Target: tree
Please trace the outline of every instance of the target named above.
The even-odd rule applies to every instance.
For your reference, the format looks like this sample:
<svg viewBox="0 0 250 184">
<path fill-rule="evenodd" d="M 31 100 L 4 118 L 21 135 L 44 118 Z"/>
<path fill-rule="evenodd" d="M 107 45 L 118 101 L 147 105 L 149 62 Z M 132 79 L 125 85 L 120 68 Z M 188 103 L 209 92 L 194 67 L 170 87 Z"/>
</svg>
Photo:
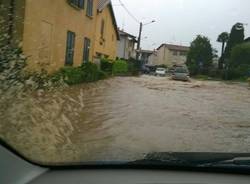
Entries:
<svg viewBox="0 0 250 184">
<path fill-rule="evenodd" d="M 190 71 L 191 75 L 204 74 L 208 74 L 208 72 L 211 66 L 212 66 L 213 54 L 213 50 L 210 41 L 207 37 L 199 35 L 191 42 L 191 44 L 190 49 L 188 53 L 187 60 L 187 65 Z"/>
<path fill-rule="evenodd" d="M 224 57 L 225 45 L 227 42 L 229 38 L 229 33 L 225 32 L 223 32 L 218 36 L 217 41 L 218 42 L 222 43 L 221 57 L 220 57 L 219 61 L 218 65 L 219 63 L 218 67 L 219 69 L 223 69 Z"/>
<path fill-rule="evenodd" d="M 248 76 L 250 71 L 250 43 L 246 42 L 246 43 L 239 44 L 234 47 L 233 48 L 231 52 L 230 60 L 228 69 L 227 74 L 227 78 L 225 79 L 231 79 L 244 78 Z"/>
<path fill-rule="evenodd" d="M 228 59 L 230 58 L 231 52 L 233 48 L 234 47 L 238 44 L 240 44 L 244 42 L 244 27 L 242 23 L 237 23 L 232 27 L 231 31 L 227 45 L 225 49 L 225 58 Z"/>
<path fill-rule="evenodd" d="M 249 42 L 245 42 L 247 43 L 240 44 L 236 46 L 232 49 L 232 51 L 230 59 L 230 66 L 232 67 L 236 67 L 240 65 L 246 65 L 250 66 L 250 44 Z"/>
</svg>

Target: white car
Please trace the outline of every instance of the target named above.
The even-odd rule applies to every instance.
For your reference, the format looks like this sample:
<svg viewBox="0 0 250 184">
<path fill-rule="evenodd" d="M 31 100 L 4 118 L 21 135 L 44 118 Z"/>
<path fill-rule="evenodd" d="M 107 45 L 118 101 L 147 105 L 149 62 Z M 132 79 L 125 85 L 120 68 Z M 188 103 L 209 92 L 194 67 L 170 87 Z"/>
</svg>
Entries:
<svg viewBox="0 0 250 184">
<path fill-rule="evenodd" d="M 166 74 L 167 70 L 164 68 L 157 68 L 155 72 L 155 75 L 158 76 L 166 76 Z"/>
</svg>

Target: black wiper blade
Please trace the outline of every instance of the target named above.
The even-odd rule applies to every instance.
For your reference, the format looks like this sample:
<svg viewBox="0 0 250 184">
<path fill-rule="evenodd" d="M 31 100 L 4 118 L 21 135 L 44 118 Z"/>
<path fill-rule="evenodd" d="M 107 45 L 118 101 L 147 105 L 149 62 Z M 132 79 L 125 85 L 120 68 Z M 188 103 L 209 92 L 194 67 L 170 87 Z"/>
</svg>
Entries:
<svg viewBox="0 0 250 184">
<path fill-rule="evenodd" d="M 230 167 L 228 166 L 232 167 L 236 167 L 238 166 L 250 168 L 250 157 L 235 157 L 235 158 L 227 160 L 225 160 L 213 163 L 204 164 L 203 166 L 215 166 L 219 167 L 218 166 L 222 167 L 225 166 Z"/>
<path fill-rule="evenodd" d="M 144 165 L 156 165 L 177 166 L 199 167 L 217 166 L 220 165 L 231 165 L 240 166 L 244 165 L 245 166 L 249 166 L 250 164 L 250 154 L 248 153 L 208 153 L 186 152 L 163 152 L 157 153 L 159 152 L 155 153 L 151 153 L 146 155 L 142 160 L 137 160 L 129 163 L 131 164 Z"/>
</svg>

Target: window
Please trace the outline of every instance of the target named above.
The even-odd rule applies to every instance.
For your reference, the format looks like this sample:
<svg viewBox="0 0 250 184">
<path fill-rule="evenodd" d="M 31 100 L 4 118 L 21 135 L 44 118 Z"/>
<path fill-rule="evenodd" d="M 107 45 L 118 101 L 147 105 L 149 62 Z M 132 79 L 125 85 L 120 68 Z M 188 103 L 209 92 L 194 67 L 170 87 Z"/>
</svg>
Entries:
<svg viewBox="0 0 250 184">
<path fill-rule="evenodd" d="M 93 15 L 93 0 L 87 0 L 87 11 L 86 9 L 87 13 L 86 11 L 87 15 L 88 16 L 92 17 Z"/>
<path fill-rule="evenodd" d="M 104 38 L 104 32 L 105 26 L 105 22 L 102 18 L 101 25 L 101 38 Z"/>
<path fill-rule="evenodd" d="M 178 52 L 177 51 L 173 51 L 173 55 L 176 56 L 178 55 Z"/>
<path fill-rule="evenodd" d="M 186 56 L 187 54 L 187 52 L 183 51 L 181 51 L 180 54 L 180 56 Z"/>
<path fill-rule="evenodd" d="M 84 38 L 84 42 L 83 57 L 83 61 L 84 63 L 89 62 L 89 58 L 90 44 L 91 42 L 89 38 Z"/>
<path fill-rule="evenodd" d="M 78 8 L 83 9 L 84 9 L 84 0 L 68 0 L 70 4 Z"/>
<path fill-rule="evenodd" d="M 66 52 L 66 56 L 65 65 L 73 65 L 74 53 L 75 37 L 75 33 L 70 31 L 68 31 L 67 34 Z"/>
</svg>

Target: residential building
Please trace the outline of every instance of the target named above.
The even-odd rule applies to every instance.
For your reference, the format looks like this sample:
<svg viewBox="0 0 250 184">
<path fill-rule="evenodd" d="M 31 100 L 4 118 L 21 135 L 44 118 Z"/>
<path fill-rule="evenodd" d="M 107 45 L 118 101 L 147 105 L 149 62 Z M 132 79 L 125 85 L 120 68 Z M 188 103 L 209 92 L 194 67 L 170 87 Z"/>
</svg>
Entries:
<svg viewBox="0 0 250 184">
<path fill-rule="evenodd" d="M 139 60 L 140 60 L 142 65 L 147 65 L 149 62 L 149 58 L 153 53 L 153 51 L 149 50 L 141 50 L 136 52 L 139 52 Z"/>
<path fill-rule="evenodd" d="M 56 0 L 58 1 L 44 0 L 40 1 L 36 0 L 2 0 L 3 3 L 9 16 L 4 18 L 6 23 L 10 23 L 8 26 L 7 32 L 11 37 L 8 42 L 21 45 L 23 52 L 28 58 L 28 69 L 37 70 L 45 69 L 49 72 L 52 72 L 64 66 L 79 66 L 85 62 L 92 61 L 96 58 L 104 56 L 114 59 L 116 56 L 116 45 L 119 35 L 117 31 L 117 27 L 111 2 L 110 0 Z M 99 43 L 100 35 L 102 33 L 103 44 Z"/>
<path fill-rule="evenodd" d="M 149 65 L 155 65 L 153 66 L 161 65 L 165 65 L 169 67 L 176 66 L 181 66 L 185 65 L 186 61 L 187 54 L 189 50 L 189 47 L 185 46 L 176 45 L 168 44 L 162 44 L 161 46 L 156 49 L 152 55 L 150 55 L 149 60 Z"/>
<path fill-rule="evenodd" d="M 94 33 L 95 31 L 94 51 L 93 56 L 96 60 L 103 57 L 111 59 L 116 59 L 117 47 L 117 41 L 119 40 L 119 36 L 118 29 L 113 9 L 111 2 L 111 0 L 99 0 L 98 4 L 97 5 L 97 10 L 96 23 Z"/>
<path fill-rule="evenodd" d="M 118 40 L 117 45 L 117 57 L 120 58 L 128 60 L 130 58 L 134 58 L 136 57 L 135 46 L 136 42 L 137 44 L 136 36 L 134 36 L 122 30 L 119 30 L 119 32 L 120 40 Z"/>
</svg>

